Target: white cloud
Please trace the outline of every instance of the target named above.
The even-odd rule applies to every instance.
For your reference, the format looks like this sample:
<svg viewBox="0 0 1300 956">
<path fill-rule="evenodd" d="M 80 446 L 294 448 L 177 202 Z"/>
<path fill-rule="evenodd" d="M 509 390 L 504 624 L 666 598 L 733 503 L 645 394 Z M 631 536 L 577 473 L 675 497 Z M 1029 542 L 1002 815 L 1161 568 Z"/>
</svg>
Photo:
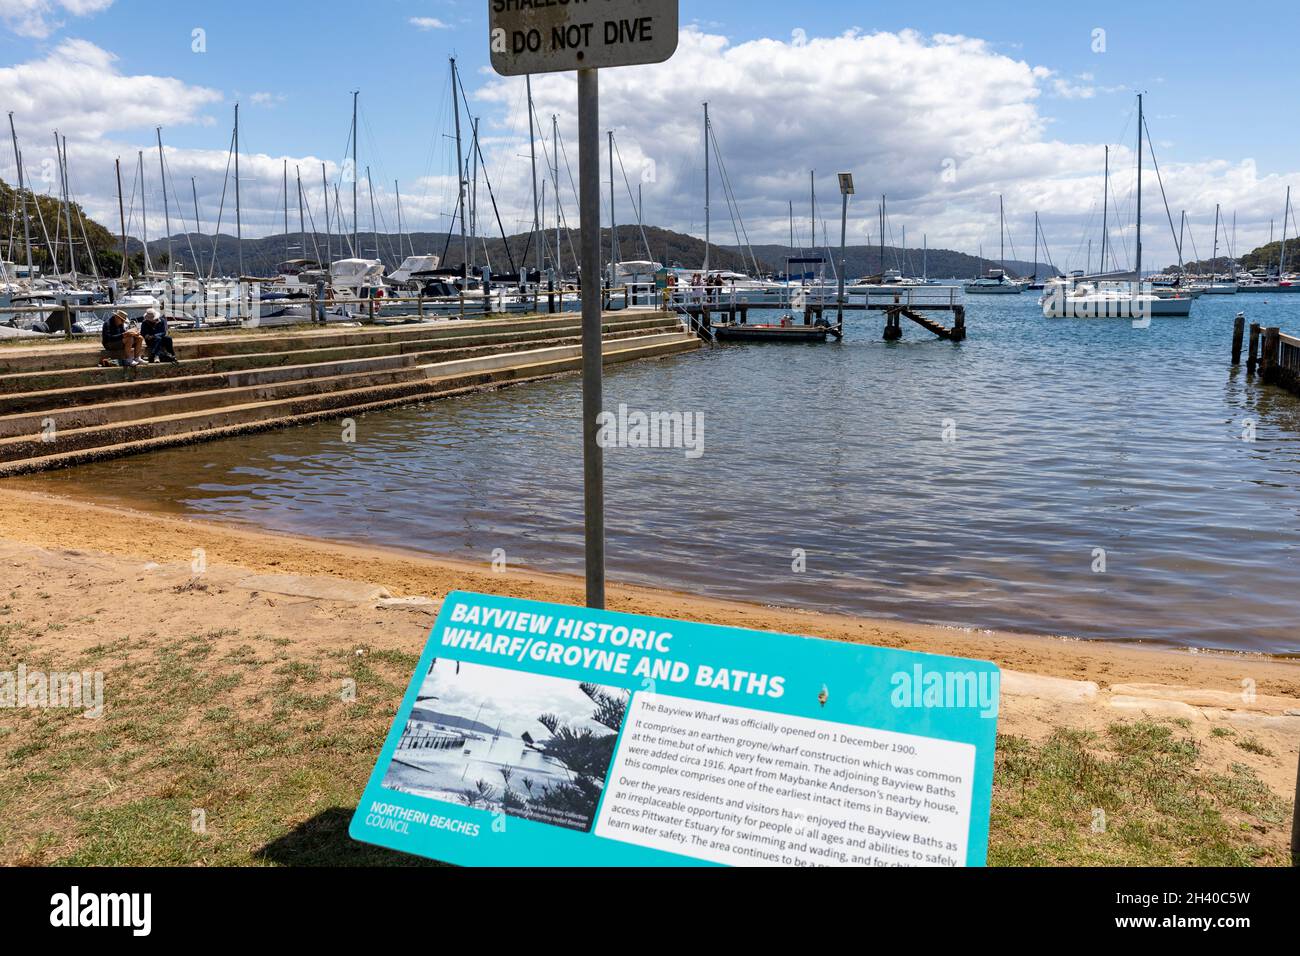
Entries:
<svg viewBox="0 0 1300 956">
<path fill-rule="evenodd" d="M 22 36 L 43 39 L 64 25 L 59 17 L 64 14 L 80 17 L 100 12 L 111 6 L 114 0 L 0 0 L 0 19 L 13 31 Z"/>
<path fill-rule="evenodd" d="M 607 71 L 601 77 L 602 129 L 613 128 L 635 193 L 641 169 L 652 163 L 656 182 L 644 186 L 647 221 L 703 235 L 702 101 L 710 101 L 714 129 L 753 242 L 788 242 L 788 200 L 795 203 L 796 228 L 806 244 L 809 231 L 809 169 L 817 169 L 819 218 L 838 241 L 838 196 L 833 174 L 853 170 L 859 187 L 850 214 L 850 242 L 862 243 L 869 229 L 876 238 L 876 197 L 887 192 L 895 241 L 906 224 L 909 245 L 918 246 L 924 231 L 931 247 L 997 250 L 999 193 L 1004 194 L 1017 255 L 1031 257 L 1033 212 L 1039 209 L 1058 261 L 1099 231 L 1103 145 L 1060 138 L 1042 110 L 1045 94 L 1060 94 L 1057 71 L 1003 54 L 984 40 L 960 36 L 854 32 L 799 41 L 761 39 L 735 44 L 724 37 L 688 27 L 671 63 Z M 1241 245 L 1267 234 L 1269 216 L 1278 217 L 1287 178 L 1260 175 L 1249 159 L 1213 164 L 1180 164 L 1174 156 L 1158 156 L 1175 221 L 1184 206 L 1202 222 L 1217 202 L 1240 210 Z M 499 138 L 488 158 L 501 197 L 512 203 L 506 226 L 531 220 L 522 79 L 489 78 L 476 96 L 487 111 L 482 130 Z M 532 81 L 538 112 L 545 124 L 558 113 L 571 160 L 576 164 L 575 81 L 568 75 L 550 75 Z M 1145 260 L 1171 261 L 1175 251 L 1149 164 L 1145 198 Z M 1130 229 L 1133 158 L 1129 147 L 1112 149 L 1112 238 Z M 715 164 L 712 226 L 715 242 L 736 242 Z M 1071 91 L 1117 92 L 1089 73 L 1065 81 Z M 631 220 L 629 198 L 616 171 L 620 221 Z M 562 195 L 571 216 L 574 203 L 562 170 Z"/>
<path fill-rule="evenodd" d="M 450 25 L 439 19 L 431 17 L 413 17 L 409 19 L 410 24 L 421 30 L 439 30 L 450 29 Z"/>
<path fill-rule="evenodd" d="M 251 94 L 250 100 L 253 105 L 268 108 L 273 108 L 286 100 L 287 97 L 283 94 L 260 91 Z"/>
<path fill-rule="evenodd" d="M 66 39 L 42 59 L 0 69 L 0 100 L 16 113 L 20 122 L 39 122 L 43 129 L 57 128 L 77 138 L 98 137 L 112 131 L 196 122 L 205 106 L 221 100 L 221 93 L 211 89 L 189 85 L 177 79 L 143 74 L 127 75 L 119 71 L 116 56 L 87 40 Z"/>
<path fill-rule="evenodd" d="M 1059 72 L 1010 56 L 975 38 L 910 33 L 852 33 L 803 41 L 763 39 L 736 44 L 719 35 L 687 28 L 671 64 L 606 71 L 601 77 L 602 129 L 613 128 L 633 192 L 650 169 L 644 188 L 647 222 L 703 235 L 702 101 L 710 101 L 715 133 L 753 242 L 786 242 L 791 199 L 802 243 L 809 233 L 809 169 L 817 169 L 820 218 L 838 239 L 836 172 L 854 171 L 859 189 L 850 209 L 850 242 L 876 240 L 876 197 L 887 192 L 895 241 L 906 224 L 909 245 L 919 246 L 923 231 L 931 248 L 998 249 L 998 194 L 1004 194 L 1011 236 L 1020 259 L 1031 255 L 1033 211 L 1039 209 L 1057 266 L 1082 265 L 1089 236 L 1099 246 L 1103 145 L 1062 136 L 1049 116 Z M 112 54 L 84 41 L 67 40 L 44 58 L 0 70 L 0 99 L 14 109 L 29 171 L 42 191 L 41 163 L 54 154 L 47 131 L 55 126 L 69 136 L 73 186 L 95 217 L 117 229 L 113 158 L 121 155 L 128 201 L 137 148 L 152 149 L 152 127 L 211 121 L 210 149 L 167 149 L 168 163 L 187 223 L 193 217 L 187 181 L 195 177 L 205 231 L 212 229 L 226 173 L 229 116 L 204 116 L 221 94 L 174 78 L 126 75 Z M 1300 184 L 1300 172 L 1263 174 L 1232 140 L 1217 161 L 1184 162 L 1162 141 L 1158 94 L 1148 104 L 1163 179 L 1175 222 L 1186 207 L 1200 253 L 1207 253 L 1215 203 L 1238 215 L 1238 248 L 1248 249 L 1268 238 L 1269 219 L 1279 220 L 1286 183 Z M 457 193 L 447 126 L 405 141 L 386 135 L 367 161 L 376 163 L 375 204 L 390 230 L 395 226 L 394 172 L 402 176 L 403 221 L 409 231 L 447 229 Z M 469 92 L 481 121 L 481 141 L 506 230 L 525 231 L 532 218 L 524 82 L 485 72 L 482 87 Z M 283 162 L 302 168 L 308 205 L 323 228 L 320 157 L 276 155 L 277 141 L 259 139 L 253 123 L 241 159 L 245 236 L 283 231 Z M 535 77 L 533 87 L 543 131 L 538 143 L 539 175 L 546 185 L 548 221 L 553 218 L 554 194 L 549 182 L 550 117 L 557 114 L 569 161 L 577 177 L 576 84 L 572 75 Z M 1132 246 L 1133 142 L 1111 148 L 1111 240 L 1119 250 Z M 1175 258 L 1158 186 L 1148 164 L 1144 259 L 1162 264 Z M 735 239 L 716 163 L 713 182 L 713 239 L 730 245 Z M 162 234 L 156 157 L 146 168 L 152 236 Z M 568 171 L 561 162 L 561 195 L 570 224 L 576 218 Z M 480 187 L 482 231 L 496 235 L 496 217 Z M 621 177 L 616 189 L 620 223 L 634 220 Z M 369 196 L 364 176 L 360 185 L 360 228 L 369 231 Z M 1075 73 L 1068 82 L 1105 91 L 1104 77 Z M 319 149 L 335 148 L 347 130 L 341 110 L 340 127 Z M 245 94 L 246 102 L 274 105 L 277 93 Z M 0 148 L 0 174 L 12 181 L 12 159 Z M 228 195 L 223 231 L 233 232 L 233 197 Z M 342 156 L 336 151 L 327 171 L 333 185 Z M 420 178 L 402 172 L 413 160 L 422 161 Z M 350 217 L 350 189 L 343 187 L 342 204 Z M 298 228 L 295 199 L 289 227 Z M 419 152 L 432 136 L 433 154 Z"/>
</svg>

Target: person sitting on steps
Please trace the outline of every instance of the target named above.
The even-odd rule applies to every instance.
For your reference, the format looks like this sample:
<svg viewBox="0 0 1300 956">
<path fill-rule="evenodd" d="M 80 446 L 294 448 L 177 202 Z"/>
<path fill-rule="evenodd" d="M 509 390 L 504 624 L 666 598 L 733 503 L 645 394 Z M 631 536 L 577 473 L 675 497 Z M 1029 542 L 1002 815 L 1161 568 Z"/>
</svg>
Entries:
<svg viewBox="0 0 1300 956">
<path fill-rule="evenodd" d="M 148 361 L 152 363 L 163 361 L 174 363 L 179 361 L 175 355 L 173 341 L 168 332 L 168 325 L 164 316 L 155 309 L 148 309 L 141 320 L 140 330 L 148 350 Z"/>
<path fill-rule="evenodd" d="M 141 357 L 145 344 L 143 336 L 128 326 L 128 315 L 124 312 L 119 310 L 112 313 L 108 321 L 104 323 L 101 334 L 102 348 L 123 367 L 135 367 L 142 364 Z"/>
</svg>

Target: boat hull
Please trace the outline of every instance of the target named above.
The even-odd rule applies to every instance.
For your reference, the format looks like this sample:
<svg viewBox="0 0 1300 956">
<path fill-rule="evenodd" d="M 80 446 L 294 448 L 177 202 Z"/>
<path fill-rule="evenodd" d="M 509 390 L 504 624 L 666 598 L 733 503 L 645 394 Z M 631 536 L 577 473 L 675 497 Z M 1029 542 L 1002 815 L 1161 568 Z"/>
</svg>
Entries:
<svg viewBox="0 0 1300 956">
<path fill-rule="evenodd" d="M 773 326 L 742 324 L 711 325 L 712 333 L 716 340 L 732 342 L 775 342 L 788 343 L 825 342 L 832 330 L 827 326 L 807 325 Z"/>
<path fill-rule="evenodd" d="M 1044 316 L 1048 318 L 1107 319 L 1140 320 L 1150 318 L 1176 318 L 1189 317 L 1193 300 L 1189 298 L 1162 298 L 1150 297 L 1138 300 L 1113 297 L 1085 296 L 1076 298 L 1066 297 L 1052 297 L 1043 303 Z"/>
</svg>

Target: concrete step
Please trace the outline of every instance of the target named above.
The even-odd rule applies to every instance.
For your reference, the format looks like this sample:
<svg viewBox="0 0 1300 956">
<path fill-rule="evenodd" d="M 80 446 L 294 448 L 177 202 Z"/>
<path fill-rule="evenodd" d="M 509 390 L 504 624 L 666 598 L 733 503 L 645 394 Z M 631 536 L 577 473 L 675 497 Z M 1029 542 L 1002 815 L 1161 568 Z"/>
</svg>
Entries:
<svg viewBox="0 0 1300 956">
<path fill-rule="evenodd" d="M 516 336 L 437 340 L 437 344 L 427 343 L 403 343 L 410 351 L 374 357 L 339 356 L 334 350 L 327 350 L 333 358 L 322 359 L 322 353 L 279 353 L 287 359 L 306 359 L 298 364 L 280 364 L 239 370 L 186 375 L 166 374 L 179 366 L 143 366 L 134 370 L 116 370 L 122 379 L 110 383 L 0 394 L 0 420 L 52 410 L 74 411 L 76 407 L 227 388 L 238 388 L 312 378 L 325 378 L 348 374 L 370 372 L 378 374 L 440 360 L 519 351 L 551 344 L 571 344 L 580 341 L 580 328 L 553 329 L 541 338 L 535 331 Z M 609 323 L 605 339 L 617 339 L 674 330 L 659 325 L 629 327 L 622 323 Z M 421 345 L 430 346 L 427 351 L 414 350 Z M 0 436 L 9 435 L 0 424 Z M 193 362 L 179 367 L 195 368 Z"/>
<path fill-rule="evenodd" d="M 473 391 L 484 387 L 518 383 L 580 370 L 582 346 L 568 345 L 419 366 L 420 376 L 402 381 L 243 404 L 53 432 L 51 440 L 32 434 L 0 439 L 0 476 L 40 471 L 179 445 L 339 417 Z M 699 348 L 699 339 L 679 331 L 604 342 L 604 361 L 608 364 L 670 355 Z"/>
<path fill-rule="evenodd" d="M 103 402 L 72 405 L 61 392 L 39 392 L 30 397 L 44 407 L 0 417 L 0 439 L 68 430 L 155 417 L 181 411 L 223 407 L 276 398 L 318 394 L 371 384 L 389 384 L 425 377 L 424 369 L 430 365 L 497 356 L 509 356 L 539 347 L 535 344 L 438 351 L 370 360 L 284 367 L 183 380 L 162 380 L 163 384 L 210 381 L 213 387 L 146 395 L 130 393 L 130 385 L 81 390 L 75 396 L 86 402 L 89 392 L 102 392 Z M 616 331 L 603 337 L 607 343 L 645 336 L 645 332 Z M 547 347 L 581 345 L 580 337 L 568 337 L 540 343 Z"/>
<path fill-rule="evenodd" d="M 529 317 L 525 319 L 441 320 L 418 324 L 382 327 L 305 329 L 294 332 L 272 332 L 178 333 L 174 335 L 177 358 L 184 360 L 222 358 L 226 356 L 387 345 L 441 338 L 462 338 L 524 332 L 546 333 L 552 330 L 582 325 L 580 312 L 564 312 L 553 316 Z M 100 351 L 99 342 L 76 342 L 38 347 L 28 346 L 0 349 L 0 377 L 35 372 L 53 372 L 94 367 Z M 606 315 L 606 325 L 641 323 L 655 319 L 676 321 L 670 312 L 629 313 L 623 312 L 616 316 Z"/>
<path fill-rule="evenodd" d="M 46 363 L 38 356 L 26 363 L 11 354 L 22 349 L 0 350 L 0 393 L 31 392 L 120 381 L 127 377 L 173 377 L 286 364 L 304 364 L 305 360 L 293 356 L 319 355 L 321 360 L 397 354 L 424 349 L 442 342 L 497 341 L 539 341 L 571 329 L 581 329 L 581 316 L 566 316 L 562 319 L 479 324 L 462 321 L 381 334 L 358 332 L 354 338 L 338 333 L 300 333 L 293 338 L 262 336 L 227 342 L 177 342 L 178 364 L 131 369 L 99 367 L 100 347 L 79 347 L 74 361 L 64 354 L 58 357 L 64 368 L 39 368 Z M 606 329 L 670 328 L 676 324 L 674 317 L 660 314 L 651 316 L 622 316 L 606 320 Z"/>
</svg>

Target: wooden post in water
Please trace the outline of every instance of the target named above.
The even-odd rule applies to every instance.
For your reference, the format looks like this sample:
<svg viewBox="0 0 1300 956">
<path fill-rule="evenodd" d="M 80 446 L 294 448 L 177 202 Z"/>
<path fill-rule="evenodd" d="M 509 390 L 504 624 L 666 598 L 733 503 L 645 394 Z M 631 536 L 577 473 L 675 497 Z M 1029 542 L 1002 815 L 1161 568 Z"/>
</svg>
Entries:
<svg viewBox="0 0 1300 956">
<path fill-rule="evenodd" d="M 1261 354 L 1259 364 L 1259 371 L 1262 378 L 1267 381 L 1277 361 L 1280 348 L 1280 327 L 1269 327 L 1264 329 Z"/>
<path fill-rule="evenodd" d="M 1259 342 L 1261 330 L 1261 326 L 1257 323 L 1251 323 L 1249 327 L 1249 345 L 1247 367 L 1248 374 L 1254 375 L 1258 367 L 1259 349 Z"/>
<path fill-rule="evenodd" d="M 900 319 L 901 313 L 900 309 L 890 309 L 886 310 L 886 323 L 883 336 L 885 341 L 895 341 L 902 338 L 901 323 Z"/>
<path fill-rule="evenodd" d="M 1245 318 L 1244 313 L 1238 313 L 1235 318 L 1232 345 L 1232 354 L 1231 363 L 1234 367 L 1240 365 L 1241 354 L 1245 329 Z"/>
</svg>

